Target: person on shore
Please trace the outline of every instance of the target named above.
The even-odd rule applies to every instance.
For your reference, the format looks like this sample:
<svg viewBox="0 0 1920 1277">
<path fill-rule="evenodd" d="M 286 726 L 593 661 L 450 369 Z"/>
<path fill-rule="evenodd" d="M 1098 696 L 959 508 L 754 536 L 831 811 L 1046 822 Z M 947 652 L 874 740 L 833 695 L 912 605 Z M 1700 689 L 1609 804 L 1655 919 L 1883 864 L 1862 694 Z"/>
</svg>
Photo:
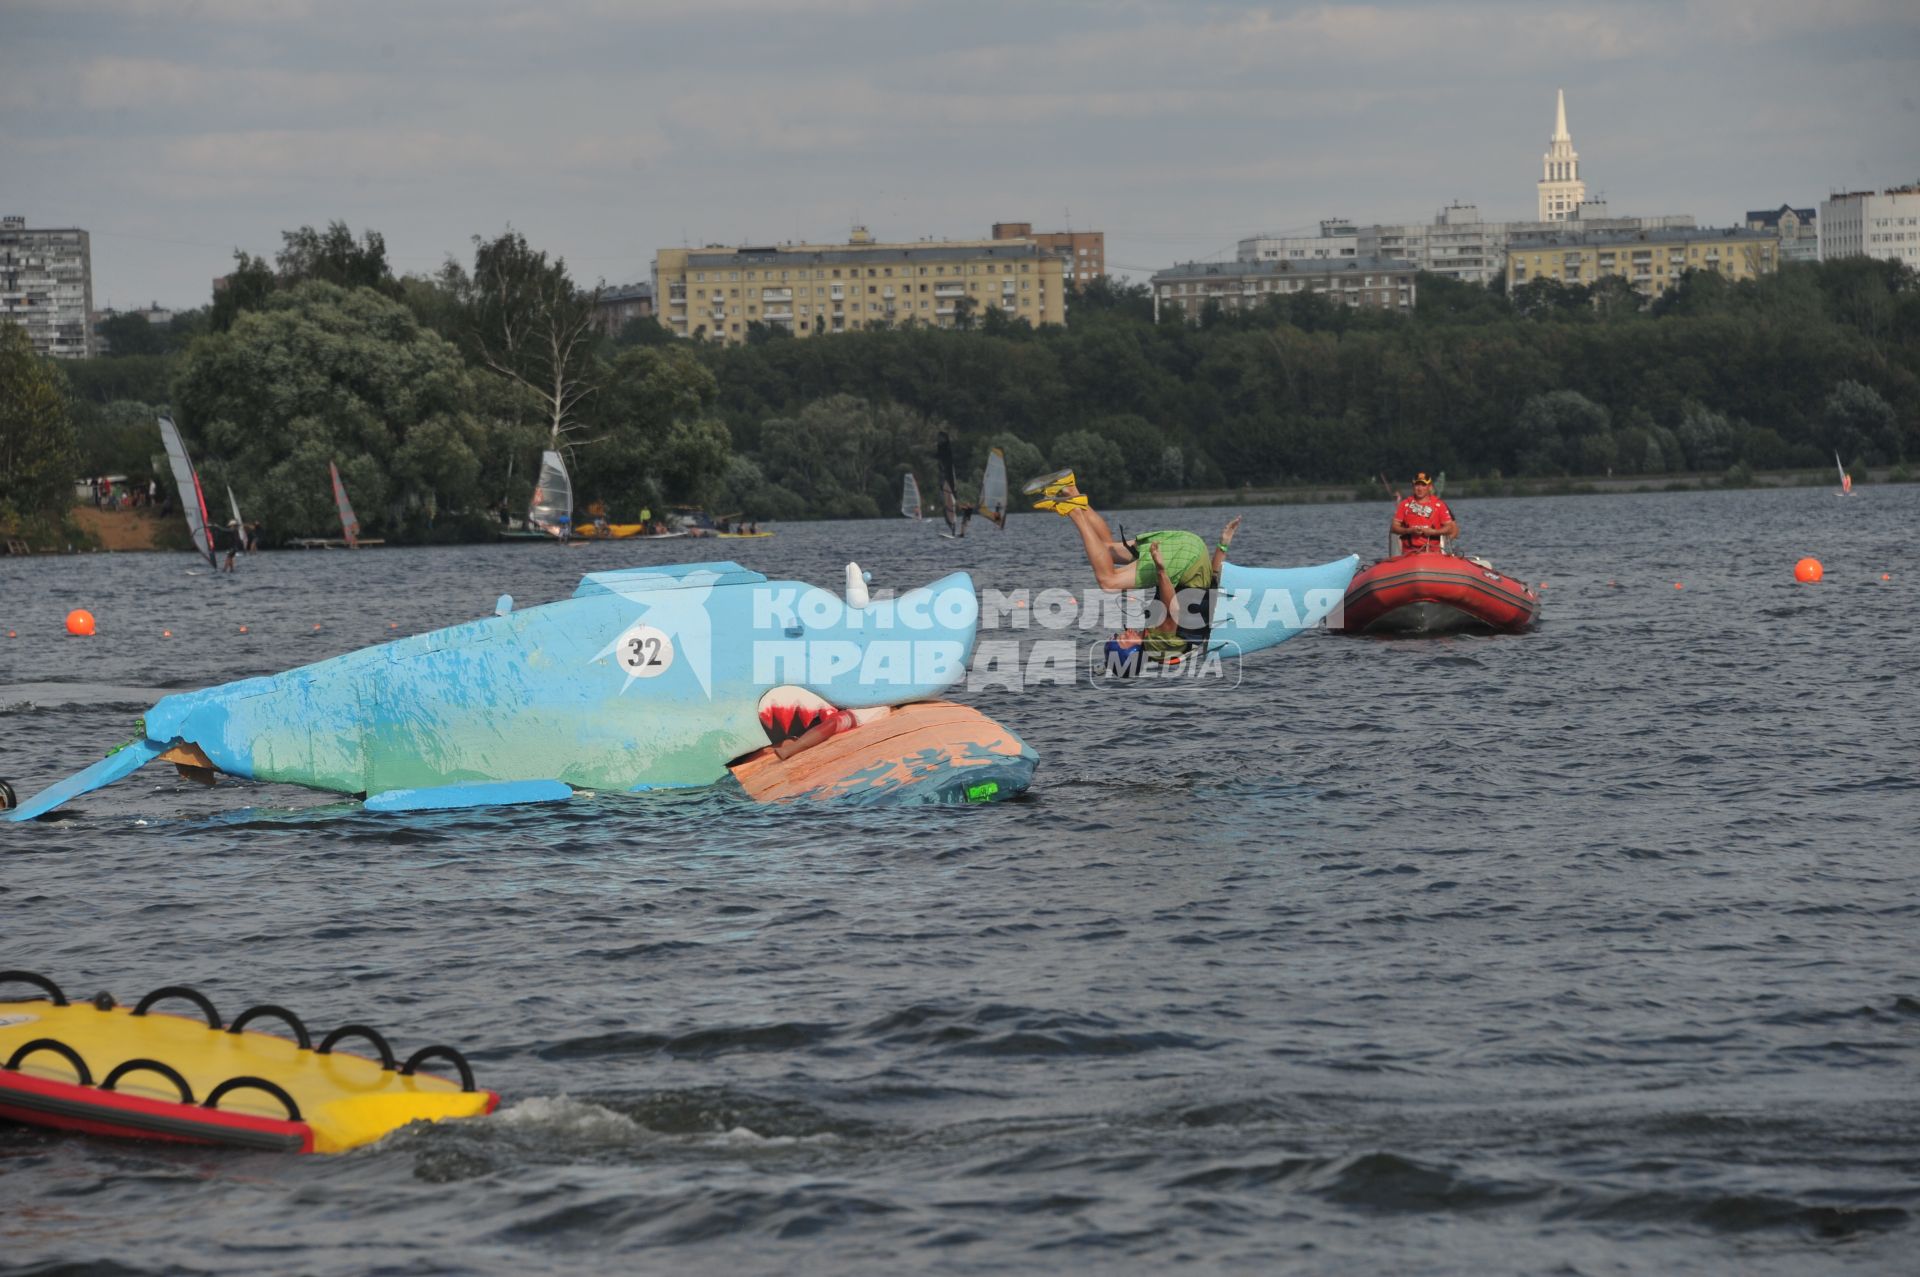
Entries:
<svg viewBox="0 0 1920 1277">
<path fill-rule="evenodd" d="M 1411 495 L 1401 500 L 1395 510 L 1390 527 L 1391 534 L 1400 538 L 1402 555 L 1443 549 L 1441 538 L 1453 538 L 1459 536 L 1459 525 L 1444 501 L 1434 494 L 1432 482 L 1427 472 L 1420 472 L 1413 479 Z"/>
<path fill-rule="evenodd" d="M 1058 513 L 1074 525 L 1100 589 L 1117 592 L 1138 589 L 1154 590 L 1157 608 L 1150 613 L 1148 626 L 1123 630 L 1106 642 L 1107 672 L 1129 675 L 1140 673 L 1143 659 L 1165 661 L 1177 659 L 1205 643 L 1210 629 L 1212 595 L 1241 518 L 1231 518 L 1211 552 L 1199 535 L 1183 530 L 1152 531 L 1117 540 L 1108 524 L 1079 490 L 1072 470 L 1064 470 L 1026 483 L 1025 493 L 1039 496 L 1033 507 Z"/>
</svg>

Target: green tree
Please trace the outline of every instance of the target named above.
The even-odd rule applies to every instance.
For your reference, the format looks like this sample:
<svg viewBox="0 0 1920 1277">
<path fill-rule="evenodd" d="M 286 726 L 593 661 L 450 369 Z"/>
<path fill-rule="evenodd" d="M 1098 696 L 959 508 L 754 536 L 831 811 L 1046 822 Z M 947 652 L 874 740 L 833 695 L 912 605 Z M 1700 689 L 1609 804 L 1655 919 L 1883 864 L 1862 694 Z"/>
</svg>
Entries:
<svg viewBox="0 0 1920 1277">
<path fill-rule="evenodd" d="M 0 321 L 0 520 L 9 516 L 56 515 L 71 504 L 77 454 L 74 425 L 62 376 L 50 361 L 36 356 L 25 327 Z"/>
<path fill-rule="evenodd" d="M 1823 445 L 1830 447 L 1843 457 L 1862 458 L 1870 464 L 1905 460 L 1895 412 L 1875 390 L 1856 381 L 1843 379 L 1828 395 L 1822 406 Z"/>
<path fill-rule="evenodd" d="M 1073 470 L 1082 491 L 1087 492 L 1101 505 L 1113 505 L 1122 501 L 1131 488 L 1126 458 L 1120 447 L 1101 434 L 1087 429 L 1063 434 L 1053 442 L 1052 461 L 1055 468 Z"/>
<path fill-rule="evenodd" d="M 1616 449 L 1609 431 L 1609 412 L 1577 391 L 1563 390 L 1528 398 L 1519 415 L 1519 430 L 1525 442 L 1520 462 L 1520 473 L 1538 476 L 1572 473 L 1591 473 L 1613 467 Z"/>
<path fill-rule="evenodd" d="M 761 433 L 760 465 L 773 485 L 798 494 L 819 517 L 873 517 L 896 506 L 898 475 L 906 467 L 933 454 L 936 434 L 943 424 L 897 404 L 875 404 L 855 396 L 835 395 L 806 405 L 796 417 L 766 421 Z M 966 476 L 961 477 L 962 499 L 973 497 Z"/>
<path fill-rule="evenodd" d="M 718 388 L 713 374 L 685 344 L 670 346 L 637 346 L 621 351 L 605 374 L 605 393 L 597 403 L 594 436 L 574 448 L 576 495 L 605 501 L 616 521 L 631 520 L 644 508 L 659 508 L 670 503 L 703 501 L 708 490 L 726 475 L 732 451 L 726 426 L 711 414 Z"/>
<path fill-rule="evenodd" d="M 582 407 L 598 391 L 593 314 L 600 289 L 581 291 L 573 284 L 563 260 L 531 249 L 522 234 L 510 229 L 489 242 L 475 236 L 475 261 L 471 278 L 448 277 L 455 287 L 463 290 L 467 313 L 465 329 L 470 350 L 485 368 L 527 389 L 540 400 L 551 448 L 566 448 L 583 427 Z"/>
<path fill-rule="evenodd" d="M 368 228 L 357 243 L 345 221 L 333 221 L 324 232 L 305 225 L 294 231 L 282 232 L 283 246 L 277 257 L 279 286 L 288 288 L 307 281 L 321 281 L 345 288 L 368 287 L 395 297 L 401 292 L 387 265 L 383 235 Z"/>
<path fill-rule="evenodd" d="M 165 354 L 170 347 L 166 329 L 137 314 L 118 314 L 100 322 L 96 331 L 106 344 L 106 354 L 111 357 Z"/>
<path fill-rule="evenodd" d="M 477 411 L 486 403 L 456 348 L 420 326 L 408 308 L 373 291 L 312 282 L 270 296 L 263 310 L 242 313 L 228 333 L 207 337 L 189 352 L 178 381 L 179 419 L 210 489 L 230 482 L 248 513 L 257 512 L 281 535 L 320 535 L 336 526 L 326 463 L 336 461 L 367 532 L 400 531 L 429 509 L 475 510 L 486 504 L 484 452 L 493 433 Z"/>
<path fill-rule="evenodd" d="M 1684 409 L 1681 421 L 1675 431 L 1689 469 L 1700 471 L 1715 471 L 1725 469 L 1733 460 L 1734 428 L 1725 415 L 1711 410 L 1697 402 L 1689 402 Z"/>
<path fill-rule="evenodd" d="M 236 266 L 216 287 L 209 315 L 209 328 L 214 332 L 227 332 L 241 312 L 260 309 L 277 285 L 273 270 L 263 258 L 253 257 L 236 248 L 234 255 Z"/>
<path fill-rule="evenodd" d="M 1005 456 L 1011 489 L 1017 494 L 1019 488 L 1027 479 L 1039 476 L 1048 470 L 1045 454 L 1035 445 L 1009 432 L 1001 432 L 985 440 L 986 449 L 1000 448 Z"/>
</svg>

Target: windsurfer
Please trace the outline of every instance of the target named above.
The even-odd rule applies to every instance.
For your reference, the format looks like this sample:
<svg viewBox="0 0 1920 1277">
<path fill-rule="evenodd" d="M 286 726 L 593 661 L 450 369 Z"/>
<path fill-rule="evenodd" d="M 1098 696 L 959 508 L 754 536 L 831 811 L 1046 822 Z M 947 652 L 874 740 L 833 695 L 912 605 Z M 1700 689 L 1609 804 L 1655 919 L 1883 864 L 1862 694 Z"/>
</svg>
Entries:
<svg viewBox="0 0 1920 1277">
<path fill-rule="evenodd" d="M 1459 525 L 1444 501 L 1434 494 L 1432 481 L 1427 473 L 1421 471 L 1413 479 L 1412 494 L 1399 502 L 1392 519 L 1390 532 L 1401 539 L 1402 554 L 1441 549 L 1440 539 L 1458 537 Z"/>
<path fill-rule="evenodd" d="M 1206 641 L 1210 627 L 1211 597 L 1241 519 L 1237 515 L 1228 522 L 1211 553 L 1199 535 L 1183 530 L 1152 531 L 1117 540 L 1108 524 L 1079 490 L 1072 470 L 1064 470 L 1027 483 L 1025 492 L 1041 497 L 1033 506 L 1065 516 L 1076 528 L 1100 589 L 1117 592 L 1135 589 L 1153 589 L 1157 606 L 1150 611 L 1148 626 L 1120 631 L 1106 643 L 1108 672 L 1138 674 L 1143 656 L 1160 662 L 1179 657 Z"/>
</svg>

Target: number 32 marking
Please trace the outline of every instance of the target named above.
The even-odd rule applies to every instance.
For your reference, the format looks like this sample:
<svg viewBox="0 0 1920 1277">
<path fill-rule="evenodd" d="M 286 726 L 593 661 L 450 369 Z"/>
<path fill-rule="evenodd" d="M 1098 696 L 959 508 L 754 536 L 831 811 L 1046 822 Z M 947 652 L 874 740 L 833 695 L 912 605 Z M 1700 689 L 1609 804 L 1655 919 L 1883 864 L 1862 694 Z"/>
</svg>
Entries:
<svg viewBox="0 0 1920 1277">
<path fill-rule="evenodd" d="M 665 673 L 672 665 L 675 653 L 671 638 L 658 628 L 646 625 L 636 625 L 622 634 L 616 645 L 617 659 L 630 676 L 636 678 L 650 678 Z"/>
</svg>

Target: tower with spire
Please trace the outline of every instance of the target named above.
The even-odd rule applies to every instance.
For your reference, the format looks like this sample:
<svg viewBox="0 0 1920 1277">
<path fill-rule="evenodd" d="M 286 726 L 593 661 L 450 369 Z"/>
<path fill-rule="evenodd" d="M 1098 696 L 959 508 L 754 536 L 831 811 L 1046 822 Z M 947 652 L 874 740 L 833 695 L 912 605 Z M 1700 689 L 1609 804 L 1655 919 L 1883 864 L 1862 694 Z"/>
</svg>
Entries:
<svg viewBox="0 0 1920 1277">
<path fill-rule="evenodd" d="M 1564 90 L 1558 90 L 1556 122 L 1549 149 L 1543 157 L 1543 178 L 1538 182 L 1539 220 L 1543 222 L 1570 220 L 1586 197 L 1585 183 L 1580 179 L 1578 154 L 1573 147 L 1567 125 Z"/>
</svg>

